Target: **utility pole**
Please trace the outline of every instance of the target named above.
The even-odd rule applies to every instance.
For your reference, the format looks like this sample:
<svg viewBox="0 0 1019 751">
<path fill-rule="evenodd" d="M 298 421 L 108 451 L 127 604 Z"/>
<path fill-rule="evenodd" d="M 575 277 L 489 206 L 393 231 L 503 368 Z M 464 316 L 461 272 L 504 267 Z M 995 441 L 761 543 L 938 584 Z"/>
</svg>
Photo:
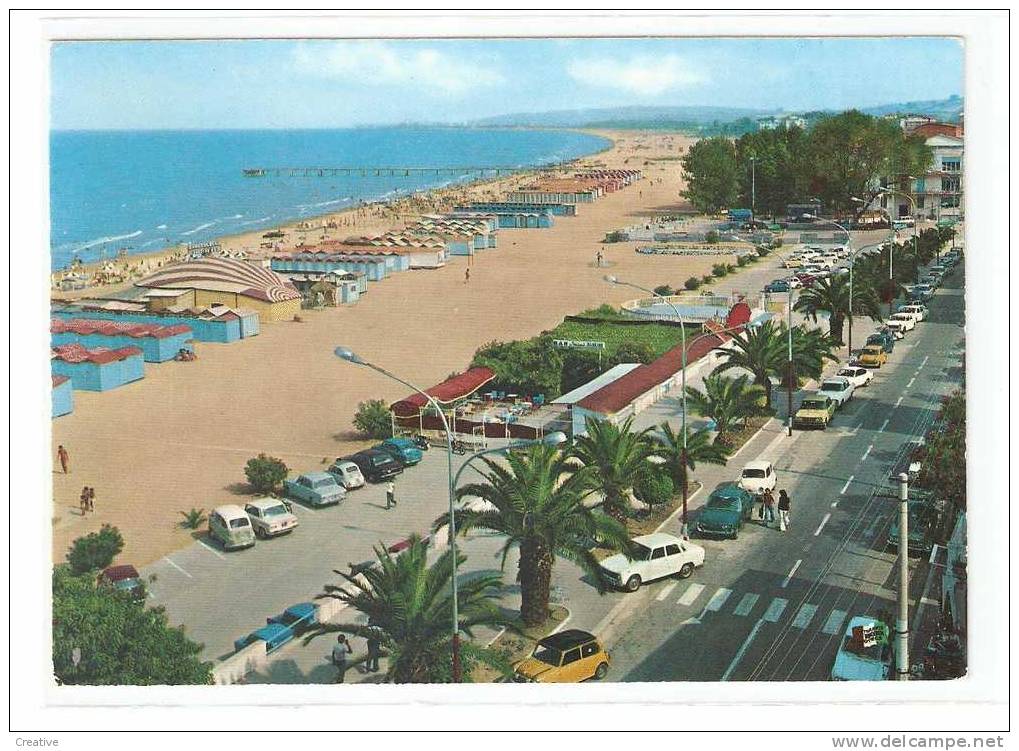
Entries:
<svg viewBox="0 0 1019 751">
<path fill-rule="evenodd" d="M 788 295 L 788 318 L 787 322 L 788 334 L 788 371 L 787 375 L 788 383 L 787 426 L 788 436 L 791 437 L 793 433 L 793 386 L 795 378 L 795 372 L 793 360 L 793 343 L 792 328 L 793 306 L 793 289 L 790 284 Z"/>
<path fill-rule="evenodd" d="M 756 190 L 755 167 L 756 158 L 752 156 L 750 157 L 752 172 L 752 186 L 751 205 L 752 219 L 756 220 L 755 206 L 756 200 Z"/>
<path fill-rule="evenodd" d="M 899 585 L 898 597 L 899 611 L 896 627 L 896 679 L 900 681 L 909 681 L 908 628 L 909 602 L 908 577 L 908 475 L 900 472 L 898 479 L 900 489 L 899 504 L 899 533 L 898 537 Z"/>
</svg>

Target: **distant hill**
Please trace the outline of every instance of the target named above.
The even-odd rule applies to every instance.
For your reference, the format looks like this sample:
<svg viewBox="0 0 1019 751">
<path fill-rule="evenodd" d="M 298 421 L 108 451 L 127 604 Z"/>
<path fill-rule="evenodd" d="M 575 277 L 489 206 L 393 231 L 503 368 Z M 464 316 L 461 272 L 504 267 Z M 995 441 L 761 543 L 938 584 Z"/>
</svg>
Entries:
<svg viewBox="0 0 1019 751">
<path fill-rule="evenodd" d="M 486 126 L 596 127 L 628 127 L 638 123 L 646 127 L 662 127 L 666 125 L 680 124 L 708 125 L 715 122 L 724 123 L 746 118 L 762 117 L 773 113 L 768 111 L 744 108 L 713 106 L 628 106 L 622 107 L 575 109 L 530 113 L 516 113 L 485 118 L 473 121 L 471 125 Z"/>
<path fill-rule="evenodd" d="M 901 102 L 860 109 L 864 113 L 874 115 L 907 114 L 918 114 L 929 115 L 948 122 L 958 122 L 963 112 L 964 100 L 962 96 L 954 95 L 944 99 Z"/>
</svg>

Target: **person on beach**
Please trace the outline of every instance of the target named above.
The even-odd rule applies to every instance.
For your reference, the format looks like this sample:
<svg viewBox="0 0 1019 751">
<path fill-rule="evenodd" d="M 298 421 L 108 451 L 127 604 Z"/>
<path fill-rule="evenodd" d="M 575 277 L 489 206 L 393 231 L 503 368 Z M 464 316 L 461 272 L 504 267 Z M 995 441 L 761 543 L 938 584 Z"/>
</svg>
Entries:
<svg viewBox="0 0 1019 751">
<path fill-rule="evenodd" d="M 762 499 L 765 516 L 765 520 L 768 525 L 775 521 L 775 501 L 771 489 L 766 489 L 762 495 Z"/>
<path fill-rule="evenodd" d="M 778 509 L 780 520 L 780 529 L 785 532 L 789 525 L 790 509 L 790 499 L 786 491 L 784 489 L 779 492 Z"/>
<path fill-rule="evenodd" d="M 89 504 L 89 488 L 86 486 L 84 486 L 80 495 L 80 508 L 81 516 L 85 516 L 88 510 Z"/>
<path fill-rule="evenodd" d="M 59 445 L 57 451 L 57 456 L 63 473 L 67 474 L 69 470 L 69 454 L 63 445 Z"/>
<path fill-rule="evenodd" d="M 88 487 L 88 510 L 93 513 L 95 512 L 94 504 L 95 500 L 95 492 L 94 487 Z"/>
<path fill-rule="evenodd" d="M 381 654 L 381 643 L 377 634 L 373 633 L 368 636 L 366 645 L 367 651 L 366 672 L 379 672 L 379 658 Z"/>
<path fill-rule="evenodd" d="M 465 278 L 464 283 L 467 284 L 470 282 L 470 268 L 466 268 L 465 271 Z"/>
<path fill-rule="evenodd" d="M 387 484 L 386 493 L 386 510 L 390 509 L 396 505 L 395 496 L 395 484 L 390 480 Z"/>
<path fill-rule="evenodd" d="M 338 673 L 336 682 L 341 683 L 345 682 L 345 675 L 347 667 L 347 661 L 348 655 L 352 654 L 353 650 L 346 638 L 342 633 L 337 636 L 337 643 L 333 646 L 331 657 L 333 664 L 337 667 Z"/>
<path fill-rule="evenodd" d="M 596 257 L 597 263 L 597 267 L 602 267 L 603 261 L 603 254 L 601 250 L 598 250 Z"/>
</svg>

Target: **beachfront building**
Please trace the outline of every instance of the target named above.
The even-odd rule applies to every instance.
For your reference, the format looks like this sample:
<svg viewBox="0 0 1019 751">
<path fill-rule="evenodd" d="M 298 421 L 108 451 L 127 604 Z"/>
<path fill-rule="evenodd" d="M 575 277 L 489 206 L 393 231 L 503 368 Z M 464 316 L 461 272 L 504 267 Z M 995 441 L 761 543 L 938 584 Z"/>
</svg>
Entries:
<svg viewBox="0 0 1019 751">
<path fill-rule="evenodd" d="M 474 250 L 483 250 L 497 247 L 497 238 L 498 222 L 494 216 L 466 217 L 449 214 L 441 215 L 424 215 L 416 222 L 409 225 L 403 232 L 410 234 L 427 236 L 452 237 L 458 238 L 466 236 L 471 238 Z"/>
<path fill-rule="evenodd" d="M 476 212 L 489 213 L 497 215 L 505 213 L 548 213 L 554 216 L 575 216 L 577 212 L 577 204 L 565 203 L 535 203 L 504 201 L 489 201 L 487 202 L 473 202 L 455 208 L 455 214 L 470 214 Z"/>
<path fill-rule="evenodd" d="M 363 285 L 365 289 L 367 285 L 366 275 L 352 272 L 333 272 L 283 273 L 312 306 L 322 305 L 331 307 L 358 302 Z"/>
<path fill-rule="evenodd" d="M 456 211 L 453 216 L 465 218 L 490 217 L 496 222 L 498 228 L 507 229 L 516 229 L 535 228 L 539 229 L 552 227 L 554 222 L 552 213 L 541 211 L 526 212 L 515 210 L 494 212 L 484 214 L 465 211 Z"/>
<path fill-rule="evenodd" d="M 72 412 L 74 407 L 73 394 L 73 387 L 69 377 L 64 375 L 51 375 L 52 391 L 52 418 L 54 418 L 68 414 Z"/>
<path fill-rule="evenodd" d="M 603 168 L 599 169 L 590 169 L 575 173 L 574 176 L 578 178 L 588 178 L 603 181 L 606 186 L 611 186 L 611 190 L 616 190 L 630 185 L 643 178 L 643 171 L 635 169 L 612 169 Z"/>
<path fill-rule="evenodd" d="M 615 366 L 588 382 L 553 400 L 552 404 L 565 406 L 569 415 L 569 421 L 572 431 L 571 436 L 584 434 L 585 429 L 584 420 L 588 414 L 584 409 L 574 410 L 577 403 L 594 393 L 615 382 L 641 365 L 640 363 L 623 363 Z"/>
<path fill-rule="evenodd" d="M 931 148 L 934 157 L 932 166 L 927 173 L 912 182 L 917 213 L 921 216 L 940 221 L 958 221 L 964 217 L 964 140 L 960 132 L 959 137 L 936 133 L 926 139 L 926 145 Z M 907 216 L 910 209 L 907 205 Z"/>
<path fill-rule="evenodd" d="M 556 204 L 569 203 L 573 204 L 592 203 L 601 196 L 602 192 L 600 188 L 591 181 L 574 178 L 542 180 L 507 193 L 506 200 L 513 202 L 521 202 L 539 204 Z"/>
<path fill-rule="evenodd" d="M 237 310 L 224 306 L 212 306 L 201 308 L 167 308 L 157 312 L 151 311 L 143 298 L 139 301 L 115 299 L 85 299 L 72 302 L 55 302 L 51 309 L 51 316 L 66 319 L 92 319 L 165 326 L 184 325 L 191 328 L 193 339 L 204 342 L 229 343 L 258 334 L 260 330 L 259 315 L 253 311 Z"/>
<path fill-rule="evenodd" d="M 97 348 L 114 349 L 132 346 L 142 349 L 144 361 L 158 363 L 172 360 L 183 349 L 192 350 L 193 331 L 190 326 L 182 324 L 168 325 L 82 318 L 70 318 L 52 317 L 50 325 L 52 347 L 68 344 L 79 344 L 86 348 Z"/>
<path fill-rule="evenodd" d="M 242 308 L 255 311 L 261 322 L 292 320 L 300 311 L 301 295 L 287 280 L 272 271 L 239 260 L 219 258 L 204 258 L 165 268 L 137 282 L 136 286 L 151 290 L 166 290 L 155 295 L 164 294 L 173 299 L 173 304 L 167 307 L 188 308 L 224 305 L 234 309 Z"/>
<path fill-rule="evenodd" d="M 52 375 L 65 376 L 70 379 L 73 389 L 95 391 L 106 391 L 140 379 L 144 377 L 143 355 L 140 348 L 133 346 L 111 349 L 100 348 L 88 349 L 78 344 L 68 344 L 52 348 L 51 361 Z"/>
<path fill-rule="evenodd" d="M 270 262 L 273 271 L 282 274 L 299 272 L 314 273 L 336 272 L 362 274 L 370 282 L 382 281 L 389 275 L 390 269 L 386 255 L 395 251 L 367 246 L 332 242 L 325 245 L 310 247 L 303 247 L 290 253 L 275 254 Z"/>
<path fill-rule="evenodd" d="M 411 269 L 432 269 L 444 266 L 451 251 L 445 241 L 438 237 L 414 236 L 393 232 L 381 235 L 369 237 L 358 237 L 348 238 L 345 243 L 351 246 L 365 248 L 380 253 L 387 263 L 387 270 L 393 272 Z"/>
</svg>

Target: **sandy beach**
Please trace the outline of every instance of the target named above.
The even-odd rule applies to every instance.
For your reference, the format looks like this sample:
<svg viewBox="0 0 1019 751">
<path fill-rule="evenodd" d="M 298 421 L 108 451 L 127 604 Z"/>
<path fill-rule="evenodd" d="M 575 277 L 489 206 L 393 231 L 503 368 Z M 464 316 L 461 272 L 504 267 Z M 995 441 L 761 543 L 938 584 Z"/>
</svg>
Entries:
<svg viewBox="0 0 1019 751">
<path fill-rule="evenodd" d="M 374 284 L 357 305 L 302 312 L 303 321 L 263 325 L 261 335 L 230 345 L 198 344 L 199 361 L 147 366 L 145 379 L 108 393 L 75 392 L 75 412 L 53 422 L 53 450 L 62 443 L 71 454 L 70 474 L 54 474 L 53 560 L 62 560 L 71 540 L 108 522 L 120 528 L 127 544 L 120 560 L 141 566 L 191 542 L 191 532 L 179 528 L 180 511 L 239 501 L 246 489 L 243 470 L 246 460 L 260 451 L 282 457 L 294 471 L 324 468 L 323 462 L 366 445 L 352 436 L 352 419 L 358 402 L 371 398 L 396 400 L 407 390 L 366 369 L 344 364 L 331 354 L 341 343 L 425 388 L 466 367 L 476 349 L 485 342 L 529 337 L 558 324 L 564 316 L 606 302 L 617 304 L 634 295 L 601 280 L 609 272 L 642 285 L 679 284 L 689 276 L 706 274 L 717 258 L 644 256 L 634 253 L 634 243 L 600 244 L 606 233 L 656 213 L 681 209 L 681 168 L 676 158 L 692 141 L 676 134 L 643 135 L 623 132 L 611 134 L 616 146 L 579 162 L 644 168 L 646 180 L 580 208 L 577 217 L 558 217 L 553 229 L 499 230 L 499 247 L 472 258 L 470 283 L 464 283 L 465 258 L 454 258 L 443 270 L 406 272 Z M 401 227 L 404 216 L 366 214 L 356 227 L 340 226 L 336 237 Z M 78 496 L 84 484 L 96 488 L 95 514 L 79 517 Z M 222 239 L 227 248 L 251 246 L 262 232 Z M 448 195 L 413 205 L 413 213 L 441 208 Z M 499 193 L 506 187 L 489 183 L 468 190 Z M 601 247 L 607 268 L 596 268 L 595 257 Z M 298 233 L 288 233 L 288 243 L 300 242 Z"/>
</svg>

